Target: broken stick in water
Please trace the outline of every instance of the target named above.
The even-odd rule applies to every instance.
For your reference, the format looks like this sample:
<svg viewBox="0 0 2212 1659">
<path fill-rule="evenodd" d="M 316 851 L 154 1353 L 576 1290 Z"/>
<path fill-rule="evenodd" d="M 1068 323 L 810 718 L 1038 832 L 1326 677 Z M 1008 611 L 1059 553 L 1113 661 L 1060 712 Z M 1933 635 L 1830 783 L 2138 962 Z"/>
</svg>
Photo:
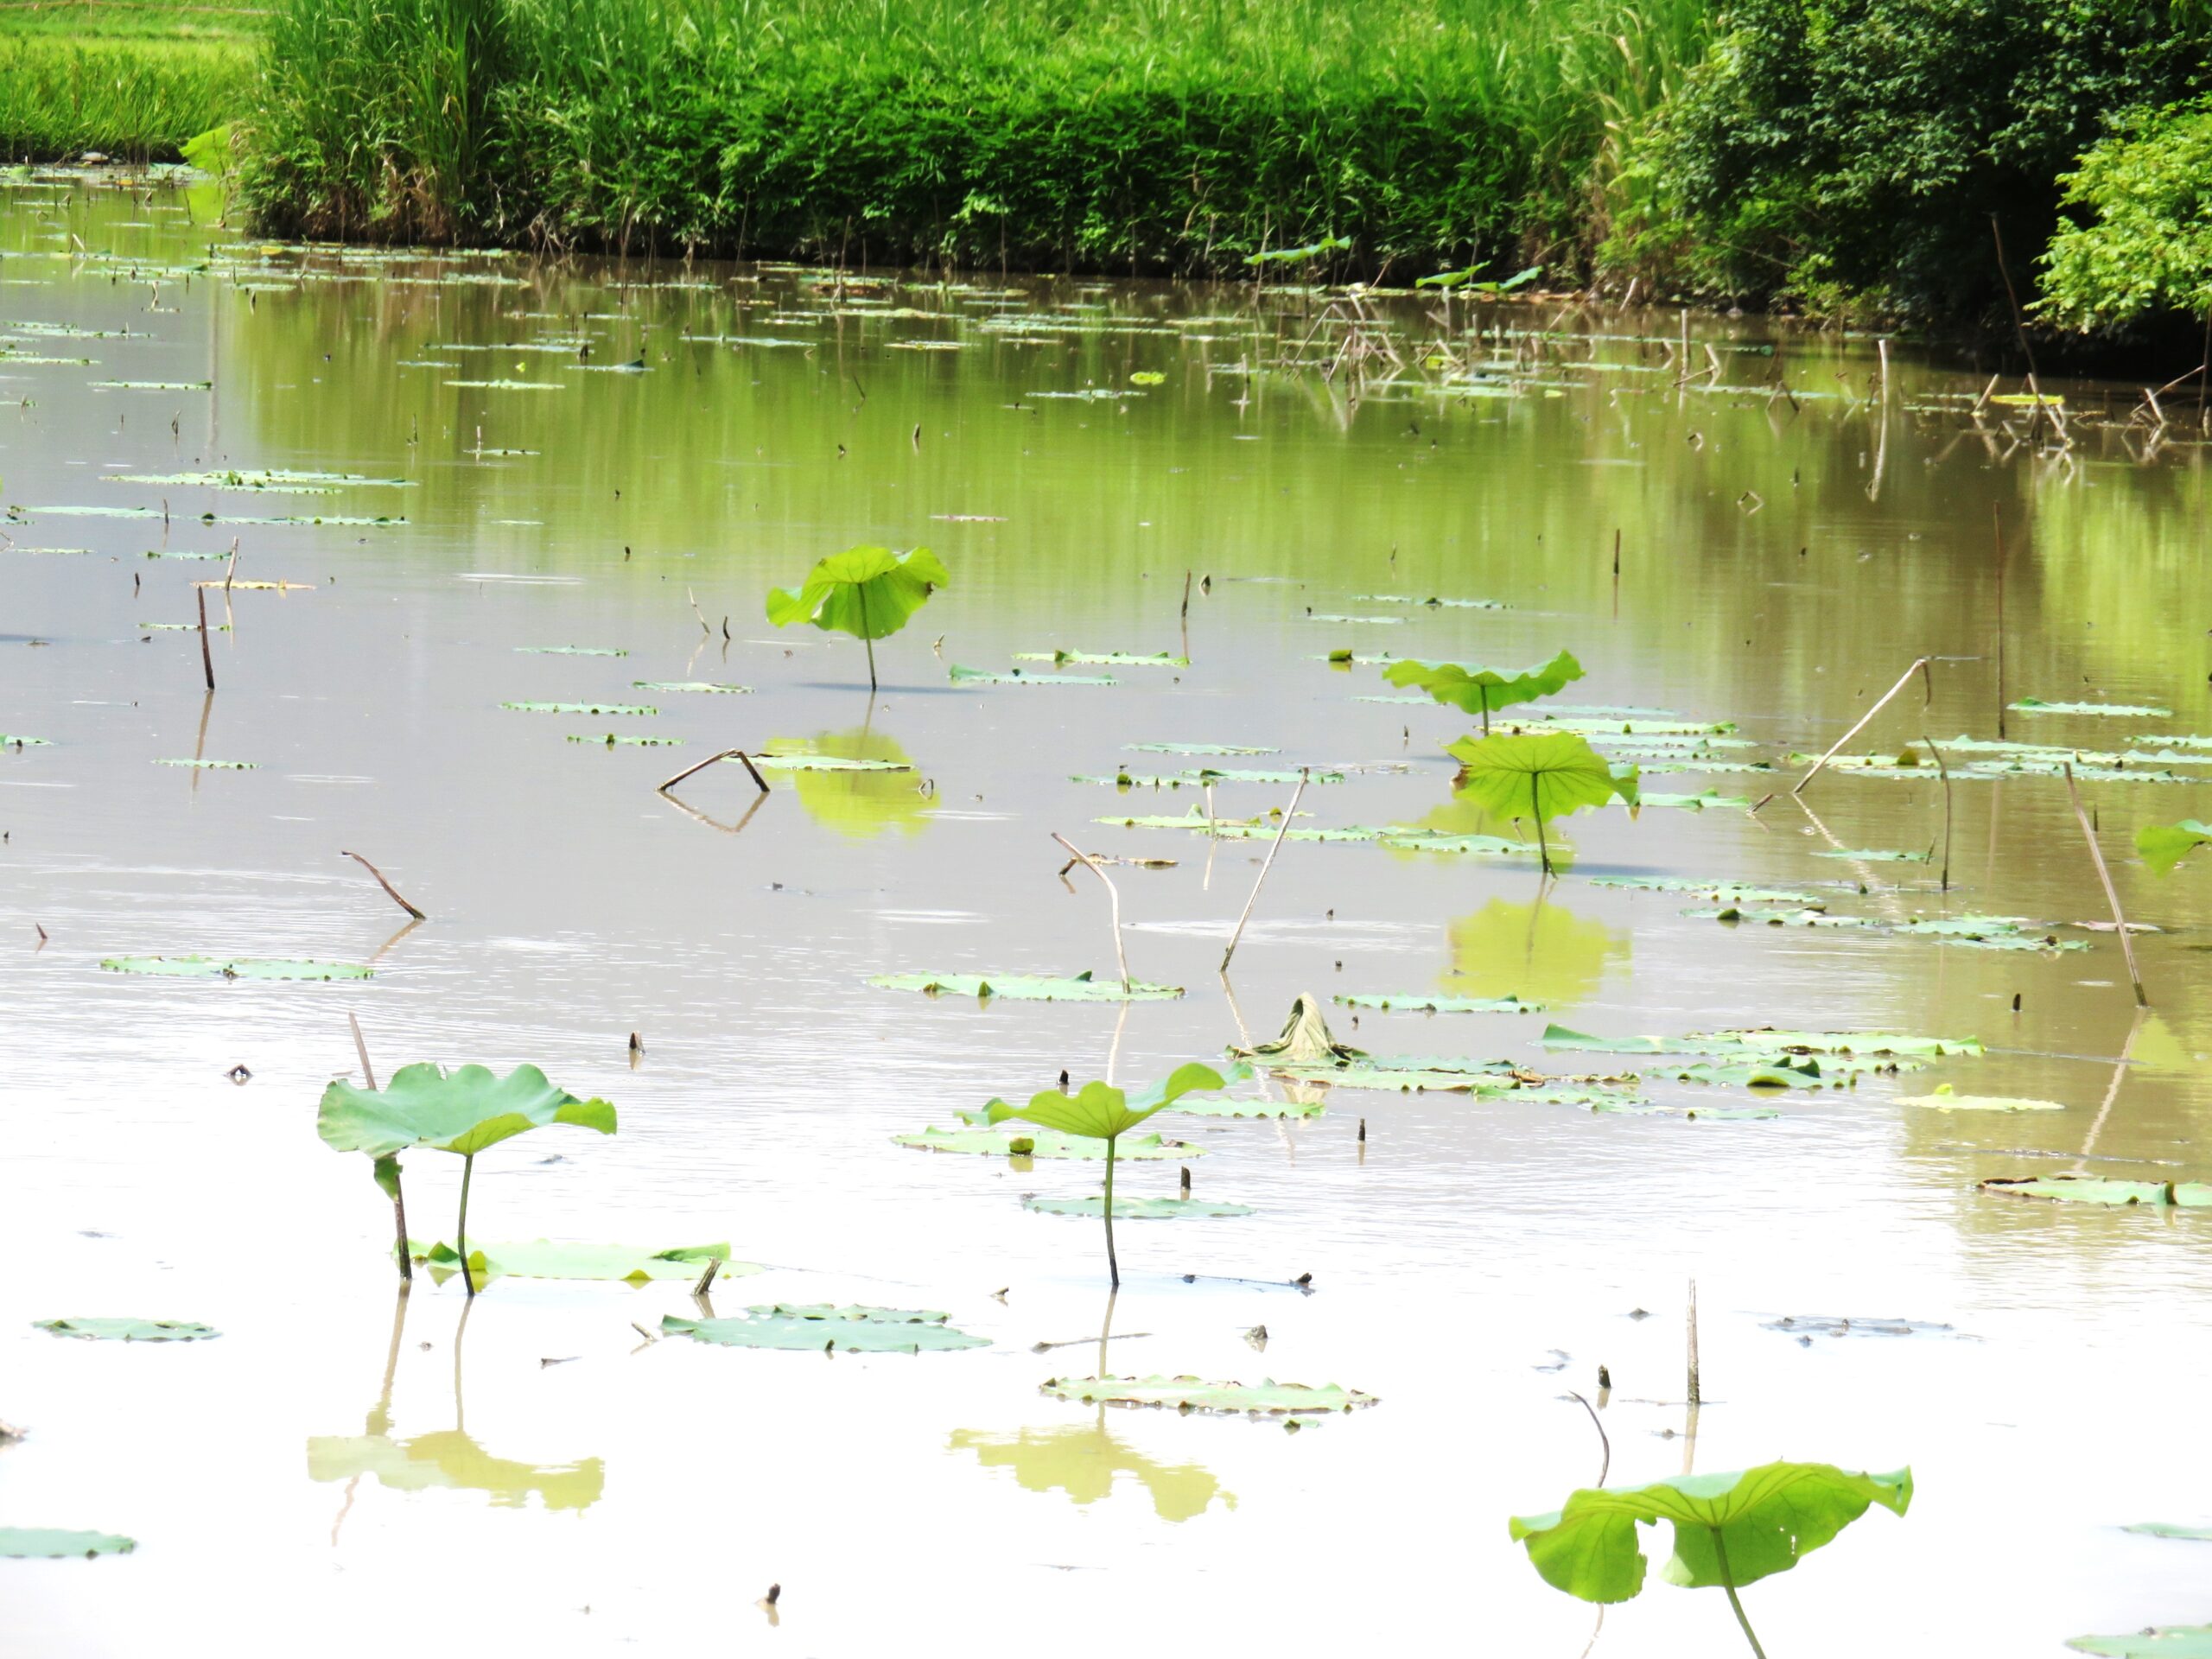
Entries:
<svg viewBox="0 0 2212 1659">
<path fill-rule="evenodd" d="M 1793 788 L 1793 795 L 1799 795 L 1853 737 L 1866 726 L 1882 709 L 1908 684 L 1916 673 L 1923 675 L 1925 690 L 1924 702 L 1932 701 L 1932 677 L 1929 672 L 1929 659 L 1924 657 L 1915 660 L 1896 684 L 1871 707 L 1851 728 L 1845 733 Z"/>
<path fill-rule="evenodd" d="M 1293 823 L 1303 791 L 1310 779 L 1310 768 L 1301 766 L 1300 780 L 1284 815 L 1283 823 L 1269 850 L 1220 964 L 1220 971 L 1225 973 L 1275 857 Z"/>
<path fill-rule="evenodd" d="M 361 855 L 342 849 L 340 855 L 353 859 L 370 873 L 390 898 L 417 921 L 428 919 L 426 913 L 399 893 L 375 865 Z"/>
<path fill-rule="evenodd" d="M 2105 893 L 2120 940 L 2138 1007 L 2149 1007 L 2147 995 L 2133 955 L 2129 929 L 2094 830 L 2080 800 L 2070 762 L 2062 764 L 2073 810 L 2083 834 Z"/>
<path fill-rule="evenodd" d="M 709 756 L 665 780 L 658 786 L 658 792 L 666 792 L 683 781 L 714 764 L 732 758 L 740 759 L 762 795 L 769 792 L 769 786 L 747 753 L 741 748 L 729 748 Z"/>
<path fill-rule="evenodd" d="M 1056 831 L 1051 836 L 1078 861 L 1094 872 L 1105 885 L 1109 894 L 1111 923 L 1122 985 L 1126 990 L 1132 982 L 1127 964 L 1123 944 L 1117 890 L 1110 879 L 1105 874 L 1101 861 L 1083 852 Z"/>
</svg>

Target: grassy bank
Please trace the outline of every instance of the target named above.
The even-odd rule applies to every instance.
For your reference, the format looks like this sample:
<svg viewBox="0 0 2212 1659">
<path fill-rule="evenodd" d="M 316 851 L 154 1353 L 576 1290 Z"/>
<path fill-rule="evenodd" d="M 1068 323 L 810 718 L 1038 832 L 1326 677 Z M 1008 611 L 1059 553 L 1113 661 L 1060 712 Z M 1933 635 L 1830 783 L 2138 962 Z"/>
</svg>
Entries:
<svg viewBox="0 0 2212 1659">
<path fill-rule="evenodd" d="M 1605 222 L 1621 131 L 1649 116 L 1705 47 L 1706 0 L 1371 0 L 1357 8 L 1313 0 L 789 0 L 772 7 L 737 0 L 289 0 L 276 20 L 248 188 L 260 221 L 274 230 L 398 239 L 480 240 L 1123 272 L 1248 273 L 1249 258 L 1329 241 L 1334 269 L 1415 276 L 1452 266 L 1534 259 L 1574 264 Z"/>
<path fill-rule="evenodd" d="M 126 160 L 174 159 L 187 139 L 242 114 L 253 102 L 261 16 L 253 10 L 74 1 L 66 4 L 0 3 L 0 156 L 10 160 L 64 160 L 92 150 Z"/>
</svg>

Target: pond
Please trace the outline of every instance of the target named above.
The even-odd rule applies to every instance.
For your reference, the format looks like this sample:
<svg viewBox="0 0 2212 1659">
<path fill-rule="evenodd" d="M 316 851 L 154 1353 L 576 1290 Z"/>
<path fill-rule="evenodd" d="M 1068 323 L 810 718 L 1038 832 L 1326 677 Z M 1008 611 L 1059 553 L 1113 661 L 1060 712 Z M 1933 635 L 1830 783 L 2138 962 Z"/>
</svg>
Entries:
<svg viewBox="0 0 2212 1659">
<path fill-rule="evenodd" d="M 2209 876 L 2138 861 L 2139 827 L 2209 815 L 2203 454 L 2186 394 L 2067 385 L 2065 429 L 1941 362 L 1759 321 L 1456 298 L 462 257 L 257 244 L 172 181 L 13 174 L 0 236 L 0 732 L 45 741 L 0 748 L 0 1088 L 10 1117 L 0 1185 L 0 1418 L 30 1433 L 0 1455 L 0 1526 L 103 1529 L 138 1541 L 127 1559 L 0 1561 L 14 1645 L 53 1659 L 146 1654 L 217 1606 L 232 1652 L 501 1644 L 537 1653 L 1172 1648 L 1331 1655 L 1377 1640 L 1573 1659 L 1597 1611 L 1546 1586 L 1506 1528 L 1599 1478 L 1600 1402 L 1612 1485 L 1791 1459 L 1913 1473 L 1918 1496 L 1743 1598 L 1772 1655 L 2058 1650 L 2068 1637 L 2203 1620 L 2205 1545 L 2124 1529 L 2203 1526 L 2212 1220 L 2158 1198 L 2203 1175 Z M 548 1129 L 478 1158 L 468 1239 L 728 1246 L 710 1313 L 821 1303 L 935 1311 L 986 1344 L 946 1352 L 748 1351 L 687 1340 L 692 1262 L 639 1285 L 492 1274 L 478 1298 L 426 1262 L 396 1307 L 390 1205 L 315 1132 L 325 1085 L 360 1073 L 351 1014 L 379 1081 L 408 1062 L 524 1064 L 620 1111 L 615 1137 Z M 1230 1083 L 1281 1116 L 1160 1116 L 1122 1145 L 1116 1195 L 1249 1211 L 1122 1223 L 1111 1306 L 1096 1218 L 1025 1208 L 1097 1193 L 1098 1162 L 926 1152 L 893 1141 L 1073 1078 L 1140 1084 L 1278 1030 L 1306 993 L 1343 1045 L 1428 1060 L 1407 1091 L 1373 1074 Z M 1512 713 L 1639 765 L 1643 800 L 1555 820 L 1551 880 L 1518 826 L 1452 792 L 1468 715 L 1385 682 L 1389 661 L 1531 665 L 1569 650 L 1584 677 Z M 868 664 L 853 639 L 765 620 L 764 595 L 855 543 L 931 547 L 950 580 Z M 1084 1404 L 1039 1385 L 1096 1375 L 1102 1324 L 1122 1375 L 1344 1386 L 1377 1404 L 1296 1420 Z M 1111 863 L 1129 973 L 1179 997 L 1064 1001 L 879 988 L 876 976 L 1120 976 L 1108 890 L 1054 836 Z M 1739 1643 L 1725 1600 L 1658 1586 L 1605 1615 L 1595 1652 L 1705 1656 Z M 1760 1027 L 1943 1038 L 1940 1054 L 1804 1058 L 1690 1035 Z M 143 974 L 104 962 L 181 957 L 350 964 L 365 979 Z M 2152 1012 L 2140 1014 L 2060 762 L 2077 756 L 2078 787 L 2128 918 Z M 2075 1172 L 2154 1185 L 2135 1206 L 2033 1200 L 1978 1184 Z M 461 1160 L 406 1159 L 413 1236 L 450 1241 Z M 216 1340 L 64 1341 L 35 1319 L 200 1320 Z M 727 748 L 881 762 L 860 771 L 711 765 L 664 793 L 662 781 Z M 1800 796 L 1797 779 L 1922 658 L 1894 700 Z M 1673 1060 L 1573 1046 L 1550 1029 L 1680 1045 Z M 1305 768 L 1294 829 L 1384 828 L 1389 840 L 1274 837 Z M 1387 1009 L 1435 997 L 1517 1000 L 1525 1012 Z M 2063 1109 L 1945 1110 L 1941 1089 Z M 1685 1404 L 1692 1281 L 1703 1406 Z M 1273 850 L 1226 980 L 1222 956 Z"/>
</svg>

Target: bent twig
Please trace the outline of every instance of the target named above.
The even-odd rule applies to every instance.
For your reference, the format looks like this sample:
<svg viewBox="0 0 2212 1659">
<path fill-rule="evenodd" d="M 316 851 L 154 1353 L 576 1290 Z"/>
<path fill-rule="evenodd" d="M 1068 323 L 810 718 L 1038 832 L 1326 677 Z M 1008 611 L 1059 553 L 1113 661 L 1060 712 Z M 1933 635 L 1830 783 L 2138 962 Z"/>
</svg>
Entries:
<svg viewBox="0 0 2212 1659">
<path fill-rule="evenodd" d="M 375 865 L 361 855 L 342 849 L 340 855 L 353 859 L 370 873 L 390 898 L 417 921 L 428 919 L 426 913 L 399 893 Z"/>
</svg>

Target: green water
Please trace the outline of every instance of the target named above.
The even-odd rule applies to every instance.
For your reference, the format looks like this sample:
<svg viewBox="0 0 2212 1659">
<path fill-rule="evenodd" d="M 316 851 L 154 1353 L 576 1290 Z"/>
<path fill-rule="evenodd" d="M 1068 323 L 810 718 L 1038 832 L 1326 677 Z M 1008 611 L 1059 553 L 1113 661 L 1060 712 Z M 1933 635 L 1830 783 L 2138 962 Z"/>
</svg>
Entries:
<svg viewBox="0 0 2212 1659">
<path fill-rule="evenodd" d="M 4 1564 L 11 1629 L 27 1652 L 135 1656 L 219 1596 L 229 1646 L 528 1643 L 541 1652 L 1136 1644 L 1325 1654 L 1379 1637 L 1518 1654 L 1584 1650 L 1595 1611 L 1548 1589 L 1505 1535 L 1598 1474 L 1596 1436 L 1568 1391 L 1611 1376 L 1615 1484 L 1777 1458 L 1911 1465 L 1920 1492 L 1744 1599 L 1770 1652 L 2056 1651 L 2068 1636 L 2201 1619 L 2201 1545 L 2126 1535 L 2140 1521 L 2199 1525 L 2207 1244 L 2193 1210 L 2049 1204 L 1977 1191 L 1992 1176 L 2192 1179 L 2211 1046 L 2200 951 L 2212 903 L 2199 868 L 2154 879 L 2132 853 L 2141 824 L 2206 815 L 2212 748 L 2169 759 L 2082 762 L 2153 1013 L 2142 1018 L 2063 779 L 1975 771 L 2002 701 L 2153 705 L 2170 717 L 2005 714 L 2004 733 L 2072 753 L 2155 755 L 2211 728 L 2198 572 L 2202 453 L 2130 423 L 2132 389 L 2066 385 L 2069 448 L 1975 380 L 1867 343 L 1554 303 L 1475 311 L 1386 296 L 1027 283 L 839 284 L 832 273 L 431 260 L 239 243 L 166 188 L 14 180 L 0 226 L 0 1523 L 124 1532 L 127 1558 Z M 616 1103 L 611 1141 L 561 1129 L 478 1160 L 470 1241 L 725 1240 L 760 1274 L 717 1283 L 712 1310 L 855 1302 L 943 1312 L 992 1345 L 961 1353 L 823 1356 L 651 1340 L 684 1283 L 493 1282 L 461 1327 L 461 1285 L 421 1274 L 396 1313 L 390 1216 L 360 1161 L 313 1132 L 323 1086 L 358 1068 L 348 1013 L 381 1076 L 413 1059 L 523 1063 Z M 1310 991 L 1340 1040 L 1554 1074 L 1640 1073 L 1650 1115 L 1432 1090 L 1243 1084 L 1319 1113 L 1276 1119 L 1161 1116 L 1185 1147 L 1123 1163 L 1118 1194 L 1194 1193 L 1251 1216 L 1122 1224 L 1111 1308 L 1096 1222 L 1024 1209 L 1097 1191 L 1097 1164 L 925 1154 L 893 1143 L 1050 1085 L 1160 1075 L 1266 1034 Z M 1649 792 L 1714 803 L 1611 809 L 1555 825 L 1573 862 L 1546 884 L 1532 855 L 1287 841 L 1223 981 L 1217 964 L 1270 843 L 1119 821 L 1265 816 L 1281 783 L 1119 790 L 1073 779 L 1205 766 L 1332 769 L 1300 825 L 1525 834 L 1454 800 L 1441 747 L 1471 724 L 1331 652 L 1520 666 L 1573 651 L 1588 675 L 1554 701 L 1709 727 L 1672 763 L 1658 739 L 1573 714 Z M 1696 1085 L 1648 1062 L 1544 1049 L 1552 1022 L 1606 1038 L 1770 1026 L 1978 1038 L 1988 1051 L 1834 1089 Z M 953 577 L 879 658 L 875 697 L 855 643 L 761 618 L 769 586 L 859 542 L 927 543 Z M 1075 1405 L 1039 1390 L 1091 1371 L 1343 1384 L 1381 1403 L 1294 1433 L 1272 1421 Z M 882 974 L 1116 973 L 1106 893 L 1053 834 L 1112 865 L 1130 972 L 1185 995 L 1116 1004 L 931 999 L 868 987 Z M 1704 1655 L 1739 1640 L 1723 1599 L 1655 1585 L 1605 1618 L 1599 1652 Z M 1852 928 L 1727 924 L 1700 894 L 1621 880 L 1738 881 L 1809 893 Z M 105 958 L 308 958 L 373 969 L 367 981 L 271 982 L 104 971 Z M 1819 754 L 1921 657 L 1929 673 L 1849 747 L 1923 764 L 1895 777 L 1834 769 L 1802 798 L 1791 753 Z M 732 765 L 655 785 L 724 747 L 808 747 L 912 771 L 771 773 L 765 797 Z M 202 1319 L 219 1339 L 149 1346 L 63 1342 L 29 1323 L 57 1316 Z M 410 1154 L 410 1223 L 451 1237 L 454 1160 Z M 1527 1014 L 1379 1012 L 1339 995 L 1505 997 Z M 2023 950 L 1910 930 L 1916 918 L 2018 918 Z M 1896 1103 L 1946 1084 L 2063 1111 L 1946 1112 Z M 1082 666 L 1021 658 L 1056 650 L 1187 658 L 1188 666 Z M 1105 677 L 1107 685 L 954 682 L 952 666 Z M 1703 1410 L 1686 1414 L 1684 1305 L 1694 1279 Z M 409 919 L 340 849 L 359 852 L 430 918 Z M 643 705 L 652 715 L 559 715 L 512 702 Z M 1231 744 L 1274 753 L 1211 760 L 1128 746 Z"/>
</svg>

